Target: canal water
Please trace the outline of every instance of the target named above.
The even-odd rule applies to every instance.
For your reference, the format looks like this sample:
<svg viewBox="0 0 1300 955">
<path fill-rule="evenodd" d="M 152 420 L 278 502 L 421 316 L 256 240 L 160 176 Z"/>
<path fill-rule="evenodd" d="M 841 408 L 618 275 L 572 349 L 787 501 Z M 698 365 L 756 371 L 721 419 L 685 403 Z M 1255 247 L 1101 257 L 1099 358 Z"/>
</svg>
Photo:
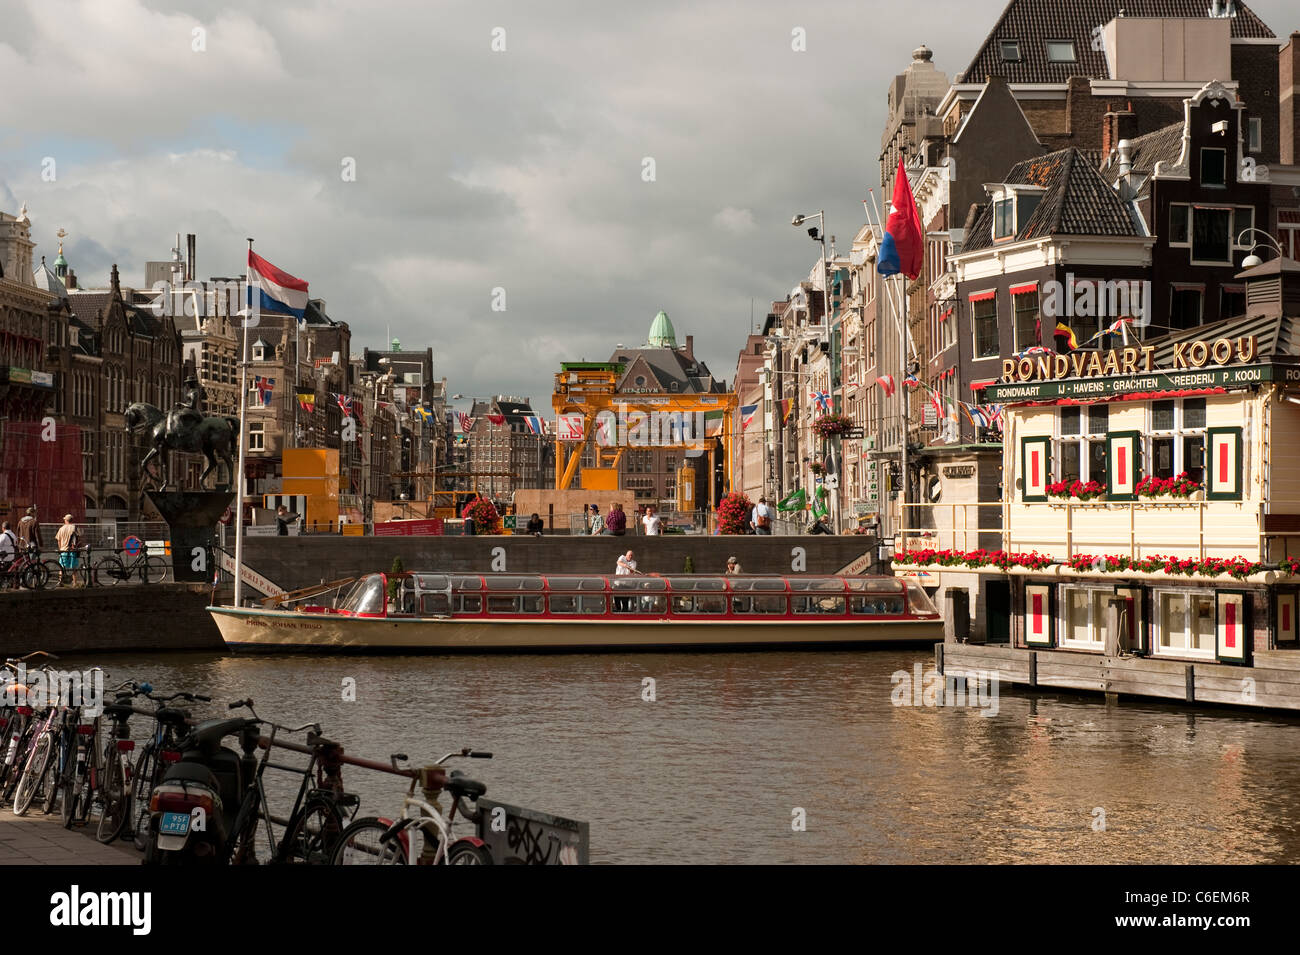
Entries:
<svg viewBox="0 0 1300 955">
<path fill-rule="evenodd" d="M 403 751 L 418 762 L 465 745 L 493 751 L 492 761 L 465 761 L 464 769 L 487 784 L 489 797 L 590 822 L 592 863 L 1013 863 L 1017 862 L 1248 863 L 1293 861 L 1300 846 L 1300 720 L 1132 702 L 1107 706 L 1100 698 L 1002 690 L 996 709 L 899 705 L 893 677 L 933 666 L 929 652 L 864 651 L 411 657 L 135 655 L 59 660 L 62 668 L 104 665 L 111 681 L 148 678 L 160 691 L 205 691 L 221 702 L 253 696 L 260 715 L 288 724 L 316 720 L 352 754 L 382 759 Z M 347 767 L 346 786 L 362 795 L 362 814 L 397 815 L 405 787 L 394 777 Z M 356 702 L 343 700 L 345 680 L 355 680 Z"/>
</svg>

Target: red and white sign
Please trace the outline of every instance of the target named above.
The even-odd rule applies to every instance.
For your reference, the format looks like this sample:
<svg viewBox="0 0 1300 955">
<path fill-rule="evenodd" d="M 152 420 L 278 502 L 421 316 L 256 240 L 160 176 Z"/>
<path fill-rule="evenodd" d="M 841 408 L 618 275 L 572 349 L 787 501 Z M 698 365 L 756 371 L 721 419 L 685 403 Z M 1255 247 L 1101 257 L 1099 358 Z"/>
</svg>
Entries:
<svg viewBox="0 0 1300 955">
<path fill-rule="evenodd" d="M 578 414 L 562 414 L 557 416 L 557 438 L 562 441 L 585 441 L 585 421 L 584 414 Z"/>
<path fill-rule="evenodd" d="M 1024 499 L 1047 498 L 1049 444 L 1047 439 L 1026 439 L 1023 449 L 1023 495 Z"/>
<path fill-rule="evenodd" d="M 1110 468 L 1108 494 L 1115 497 L 1132 496 L 1135 492 L 1138 479 L 1137 436 L 1133 434 L 1123 434 L 1109 436 L 1108 459 Z"/>
<path fill-rule="evenodd" d="M 1245 615 L 1245 598 L 1244 594 L 1219 592 L 1217 596 L 1217 615 L 1216 622 L 1217 644 L 1217 659 L 1229 662 L 1244 662 L 1246 657 L 1247 633 Z"/>
<path fill-rule="evenodd" d="M 1051 589 L 1049 585 L 1025 585 L 1025 643 L 1029 646 L 1049 647 L 1053 645 L 1052 624 L 1050 603 Z"/>
</svg>

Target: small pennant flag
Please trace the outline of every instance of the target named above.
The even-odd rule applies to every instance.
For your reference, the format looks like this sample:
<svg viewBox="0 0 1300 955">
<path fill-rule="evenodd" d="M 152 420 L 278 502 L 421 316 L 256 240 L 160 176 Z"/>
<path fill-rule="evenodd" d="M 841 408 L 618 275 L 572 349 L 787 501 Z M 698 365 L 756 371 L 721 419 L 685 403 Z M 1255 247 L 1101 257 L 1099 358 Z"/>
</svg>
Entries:
<svg viewBox="0 0 1300 955">
<path fill-rule="evenodd" d="M 908 373 L 904 380 L 904 384 L 909 388 L 915 388 L 920 386 L 920 380 L 913 374 Z"/>
<path fill-rule="evenodd" d="M 935 408 L 938 415 L 942 417 L 946 414 L 946 410 L 943 396 L 937 391 L 931 391 L 931 401 Z"/>
<path fill-rule="evenodd" d="M 739 407 L 739 412 L 741 420 L 741 428 L 742 432 L 746 430 L 755 418 L 758 406 L 757 403 Z"/>
<path fill-rule="evenodd" d="M 793 409 L 793 403 L 792 399 L 782 399 L 780 402 L 781 420 L 783 425 L 787 422 Z"/>
<path fill-rule="evenodd" d="M 801 510 L 805 508 L 807 498 L 805 492 L 801 487 L 793 492 L 777 504 L 778 510 L 783 511 Z"/>
<path fill-rule="evenodd" d="M 973 427 L 980 428 L 988 428 L 990 424 L 987 413 L 981 407 L 967 405 L 963 404 L 963 408 Z"/>
<path fill-rule="evenodd" d="M 829 393 L 817 390 L 814 390 L 809 393 L 810 397 L 823 412 L 829 411 Z"/>
<path fill-rule="evenodd" d="M 895 382 L 892 375 L 885 375 L 877 378 L 875 381 L 883 390 L 885 397 L 892 397 L 895 390 Z"/>
<path fill-rule="evenodd" d="M 342 413 L 345 417 L 352 417 L 353 413 L 353 402 L 351 397 L 340 394 L 337 398 L 340 409 Z"/>
<path fill-rule="evenodd" d="M 300 407 L 306 412 L 310 414 L 314 412 L 315 402 L 315 395 L 311 393 L 298 393 L 297 398 Z"/>
<path fill-rule="evenodd" d="M 498 413 L 487 413 L 486 416 L 490 423 L 497 426 L 504 425 L 506 419 L 504 414 Z"/>
<path fill-rule="evenodd" d="M 545 420 L 539 416 L 524 416 L 525 423 L 532 434 L 544 436 L 547 432 L 547 424 Z"/>
<path fill-rule="evenodd" d="M 1054 333 L 1056 337 L 1066 337 L 1069 349 L 1073 350 L 1078 348 L 1078 341 L 1075 332 L 1067 325 L 1063 322 L 1058 321 Z"/>
<path fill-rule="evenodd" d="M 462 434 L 468 434 L 473 431 L 476 419 L 463 412 L 456 412 L 456 418 L 458 429 Z"/>
</svg>

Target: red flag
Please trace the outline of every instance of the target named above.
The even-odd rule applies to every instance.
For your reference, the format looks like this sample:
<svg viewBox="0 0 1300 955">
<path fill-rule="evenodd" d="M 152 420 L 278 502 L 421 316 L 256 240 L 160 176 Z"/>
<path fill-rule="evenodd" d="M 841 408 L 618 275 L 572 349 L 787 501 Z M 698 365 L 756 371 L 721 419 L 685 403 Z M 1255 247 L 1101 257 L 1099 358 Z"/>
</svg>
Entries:
<svg viewBox="0 0 1300 955">
<path fill-rule="evenodd" d="M 892 397 L 895 389 L 895 383 L 892 375 L 885 375 L 877 378 L 876 383 L 880 385 L 886 397 Z"/>
<path fill-rule="evenodd" d="M 903 162 L 900 156 L 896 178 L 895 188 L 887 219 L 877 264 L 877 273 L 888 276 L 901 272 L 910 279 L 917 279 L 922 269 L 924 245 L 923 230 Z"/>
</svg>

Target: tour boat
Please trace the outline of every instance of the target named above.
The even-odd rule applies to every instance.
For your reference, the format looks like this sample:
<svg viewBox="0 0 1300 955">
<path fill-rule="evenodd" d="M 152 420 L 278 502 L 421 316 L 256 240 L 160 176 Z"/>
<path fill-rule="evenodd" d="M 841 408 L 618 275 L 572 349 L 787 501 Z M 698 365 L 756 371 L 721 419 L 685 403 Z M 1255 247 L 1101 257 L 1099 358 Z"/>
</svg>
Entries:
<svg viewBox="0 0 1300 955">
<path fill-rule="evenodd" d="M 394 577 L 379 572 L 359 577 L 337 605 L 283 610 L 209 607 L 227 646 L 235 650 L 406 651 L 467 652 L 781 646 L 846 646 L 870 644 L 932 644 L 943 640 L 941 615 L 915 579 L 874 576 L 630 576 L 428 573 L 415 572 Z"/>
</svg>

